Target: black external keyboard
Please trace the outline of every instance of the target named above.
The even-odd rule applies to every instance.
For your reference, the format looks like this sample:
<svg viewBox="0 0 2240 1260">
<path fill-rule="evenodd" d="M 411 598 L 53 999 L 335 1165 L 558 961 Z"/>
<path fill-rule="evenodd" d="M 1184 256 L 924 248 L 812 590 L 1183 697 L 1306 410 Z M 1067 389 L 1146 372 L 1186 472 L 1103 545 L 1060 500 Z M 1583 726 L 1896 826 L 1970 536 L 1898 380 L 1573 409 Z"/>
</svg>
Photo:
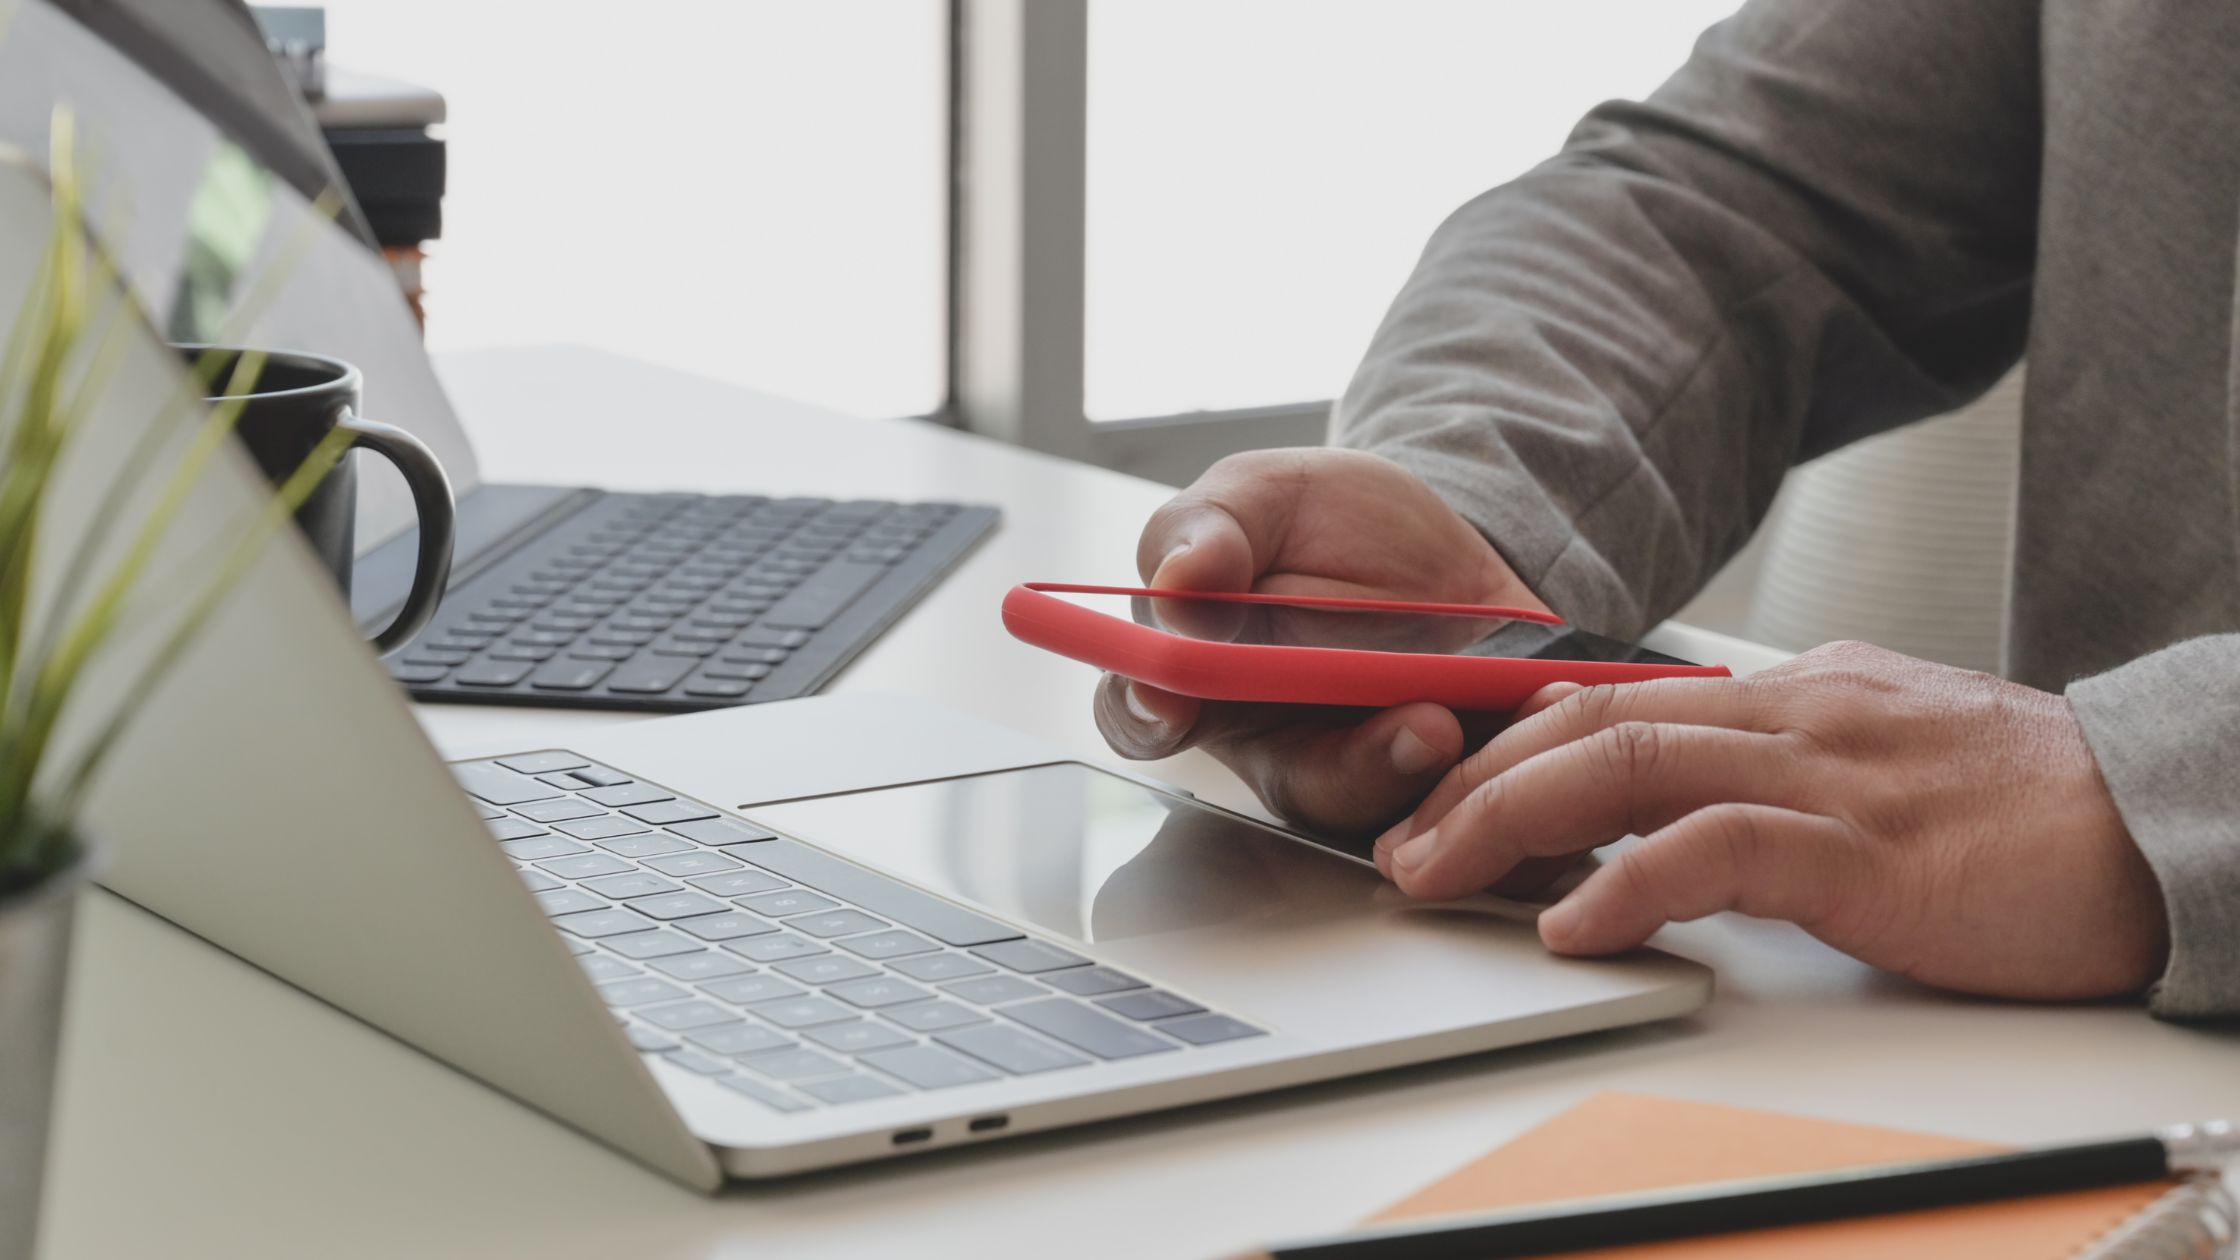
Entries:
<svg viewBox="0 0 2240 1260">
<path fill-rule="evenodd" d="M 814 691 L 932 586 L 999 519 L 995 509 L 949 504 L 610 492 L 453 588 L 431 626 L 389 661 L 390 672 L 418 699 L 680 712 L 801 696 Z"/>
<path fill-rule="evenodd" d="M 453 771 L 636 1047 L 782 1113 L 1060 1071 L 1265 1035 L 1258 1027 L 899 881 L 571 753 L 544 751 L 453 765 Z"/>
</svg>

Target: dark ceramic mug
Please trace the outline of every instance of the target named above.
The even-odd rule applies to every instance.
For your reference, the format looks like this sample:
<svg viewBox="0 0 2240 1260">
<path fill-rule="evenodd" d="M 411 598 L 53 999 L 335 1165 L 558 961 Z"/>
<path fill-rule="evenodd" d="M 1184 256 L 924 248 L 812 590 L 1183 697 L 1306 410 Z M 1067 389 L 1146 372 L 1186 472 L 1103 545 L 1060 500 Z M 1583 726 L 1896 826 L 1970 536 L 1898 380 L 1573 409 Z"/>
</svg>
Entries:
<svg viewBox="0 0 2240 1260">
<path fill-rule="evenodd" d="M 365 419 L 359 412 L 363 378 L 357 368 L 340 360 L 304 353 L 271 351 L 237 420 L 235 432 L 262 471 L 276 486 L 290 476 L 329 432 L 339 428 L 351 434 L 353 448 L 367 449 L 386 459 L 400 471 L 413 497 L 419 525 L 417 565 L 409 592 L 395 620 L 371 640 L 375 651 L 386 656 L 410 641 L 433 617 L 444 592 L 452 562 L 455 527 L 454 504 L 447 476 L 431 450 L 403 429 Z M 325 476 L 298 508 L 295 519 L 307 541 L 334 575 L 347 598 L 354 564 L 357 481 L 352 461 L 345 459 Z M 241 348 L 216 348 L 221 358 L 211 379 L 222 392 Z M 192 365 L 213 347 L 180 344 L 176 348 Z"/>
</svg>

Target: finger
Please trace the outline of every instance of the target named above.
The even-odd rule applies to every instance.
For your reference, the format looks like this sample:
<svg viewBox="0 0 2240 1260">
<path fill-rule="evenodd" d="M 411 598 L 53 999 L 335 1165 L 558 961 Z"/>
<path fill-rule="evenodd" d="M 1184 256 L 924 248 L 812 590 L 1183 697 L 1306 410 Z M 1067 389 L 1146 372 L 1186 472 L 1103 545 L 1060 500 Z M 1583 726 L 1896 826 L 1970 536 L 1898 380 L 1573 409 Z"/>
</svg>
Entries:
<svg viewBox="0 0 2240 1260">
<path fill-rule="evenodd" d="M 1752 730 L 1763 729 L 1769 713 L 1761 690 L 1739 679 L 1679 678 L 1582 688 L 1507 727 L 1456 768 L 1419 806 L 1410 822 L 1414 832 L 1424 831 L 1453 810 L 1476 787 L 1545 752 L 1578 742 L 1621 723 L 1640 722 Z M 1546 695 L 1546 687 L 1532 699 Z"/>
<path fill-rule="evenodd" d="M 1288 527 L 1297 492 L 1295 479 L 1251 473 L 1224 460 L 1153 513 L 1138 541 L 1138 571 L 1150 585 L 1168 589 L 1248 591 L 1278 550 L 1282 531 Z"/>
<path fill-rule="evenodd" d="M 1771 736 L 1718 728 L 1627 722 L 1541 754 L 1475 788 L 1434 825 L 1391 849 L 1391 877 L 1410 895 L 1436 899 L 1468 895 L 1499 881 L 1522 859 L 1580 852 L 1634 833 L 1645 834 L 1706 806 L 1730 801 L 1795 806 L 1808 794 L 1807 776 L 1788 746 Z"/>
<path fill-rule="evenodd" d="M 1098 727 L 1110 746 L 1122 756 L 1134 760 L 1155 760 L 1176 754 L 1201 738 L 1200 719 L 1204 707 L 1201 701 L 1106 673 L 1101 679 L 1094 695 L 1093 710 Z"/>
<path fill-rule="evenodd" d="M 1607 954 L 1638 946 L 1667 922 L 1691 921 L 1728 909 L 1759 917 L 1792 921 L 1811 929 L 1862 888 L 1864 854 L 1847 825 L 1824 816 L 1760 805 L 1725 804 L 1700 810 L 1653 834 L 1600 869 L 1538 920 L 1543 941 L 1553 950 L 1571 955 Z"/>
<path fill-rule="evenodd" d="M 1460 758 L 1464 745 L 1460 722 L 1451 711 L 1432 704 L 1414 704 L 1381 712 L 1359 723 L 1333 726 L 1297 721 L 1270 729 L 1206 739 L 1205 747 L 1241 776 L 1274 813 L 1312 830 L 1341 835 L 1370 834 L 1403 813 Z"/>
<path fill-rule="evenodd" d="M 1585 685 L 1573 682 L 1555 682 L 1547 685 L 1526 699 L 1509 717 L 1510 724 L 1522 722 L 1587 689 Z"/>
</svg>

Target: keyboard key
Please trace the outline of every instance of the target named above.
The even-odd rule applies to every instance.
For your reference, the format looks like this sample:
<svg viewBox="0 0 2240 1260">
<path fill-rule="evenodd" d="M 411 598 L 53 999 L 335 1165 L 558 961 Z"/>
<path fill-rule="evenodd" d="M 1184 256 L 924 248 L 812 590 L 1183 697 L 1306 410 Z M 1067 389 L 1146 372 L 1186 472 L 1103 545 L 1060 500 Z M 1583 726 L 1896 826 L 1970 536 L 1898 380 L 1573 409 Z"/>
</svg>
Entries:
<svg viewBox="0 0 2240 1260">
<path fill-rule="evenodd" d="M 454 682 L 463 686 L 492 688 L 510 687 L 522 681 L 534 667 L 532 662 L 499 659 L 486 657 L 459 669 L 451 676 Z"/>
<path fill-rule="evenodd" d="M 729 1065 L 722 1061 L 704 1056 L 690 1050 L 679 1049 L 668 1053 L 665 1057 L 668 1062 L 703 1075 L 712 1076 L 722 1076 L 730 1070 Z"/>
<path fill-rule="evenodd" d="M 561 878 L 579 880 L 633 870 L 630 864 L 610 855 L 585 851 L 581 856 L 566 857 L 537 863 L 541 868 Z"/>
<path fill-rule="evenodd" d="M 632 777 L 609 768 L 597 766 L 585 766 L 566 773 L 583 787 L 604 787 L 624 784 L 632 781 Z"/>
<path fill-rule="evenodd" d="M 807 643 L 811 636 L 805 631 L 778 628 L 774 626 L 759 626 L 744 631 L 734 638 L 734 643 L 742 647 L 766 647 L 795 648 Z"/>
<path fill-rule="evenodd" d="M 606 689 L 612 692 L 631 694 L 659 694 L 672 689 L 690 670 L 695 663 L 692 658 L 647 655 L 636 657 L 619 665 L 606 681 Z M 596 631 L 593 641 L 599 641 Z"/>
<path fill-rule="evenodd" d="M 746 696 L 752 687 L 752 680 L 725 678 L 711 674 L 694 678 L 687 682 L 684 689 L 687 695 L 714 699 L 734 699 Z"/>
<path fill-rule="evenodd" d="M 633 1047 L 642 1052 L 659 1052 L 674 1049 L 678 1045 L 675 1040 L 642 1025 L 630 1024 L 625 1027 L 625 1033 Z"/>
<path fill-rule="evenodd" d="M 874 931 L 891 926 L 884 921 L 852 909 L 843 909 L 802 916 L 787 920 L 788 927 L 818 938 L 828 938 Z"/>
<path fill-rule="evenodd" d="M 717 1083 L 778 1112 L 791 1113 L 811 1110 L 811 1103 L 787 1094 L 765 1083 L 742 1074 L 732 1074 L 717 1079 Z"/>
<path fill-rule="evenodd" d="M 823 945 L 789 934 L 782 933 L 763 937 L 745 939 L 724 943 L 725 949 L 756 962 L 768 964 L 787 959 L 828 952 Z"/>
<path fill-rule="evenodd" d="M 826 994 L 861 1009 L 874 1010 L 900 1005 L 932 997 L 931 992 L 904 981 L 881 977 L 875 977 L 830 985 L 825 990 Z"/>
<path fill-rule="evenodd" d="M 684 891 L 676 883 L 639 871 L 631 870 L 623 873 L 585 881 L 584 887 L 604 897 L 620 900 Z"/>
<path fill-rule="evenodd" d="M 1021 939 L 982 946 L 971 951 L 977 955 L 1014 971 L 1032 974 L 1088 965 L 1089 959 L 1038 940 Z"/>
<path fill-rule="evenodd" d="M 1021 933 L 880 874 L 858 867 L 796 841 L 782 839 L 758 845 L 740 856 L 749 862 L 951 945 L 977 945 L 1020 938 Z"/>
<path fill-rule="evenodd" d="M 624 1008 L 688 997 L 687 991 L 674 985 L 651 977 L 640 976 L 598 985 L 601 997 L 609 1006 Z"/>
<path fill-rule="evenodd" d="M 644 1008 L 633 1012 L 636 1016 L 669 1031 L 675 1032 L 735 1022 L 739 1019 L 735 1013 L 715 1003 L 699 999 L 694 999 L 670 1005 Z"/>
<path fill-rule="evenodd" d="M 774 1079 L 789 1080 L 806 1077 L 827 1076 L 847 1070 L 845 1064 L 826 1055 L 807 1049 L 756 1054 L 739 1060 L 749 1070 Z"/>
<path fill-rule="evenodd" d="M 915 1043 L 913 1037 L 887 1025 L 859 1019 L 847 1023 L 825 1025 L 805 1031 L 803 1036 L 829 1049 L 851 1054 Z"/>
<path fill-rule="evenodd" d="M 617 855 L 633 858 L 645 858 L 689 850 L 689 846 L 674 838 L 663 834 L 648 833 L 595 842 L 599 847 Z"/>
<path fill-rule="evenodd" d="M 732 663 L 719 660 L 705 665 L 700 672 L 703 677 L 710 680 L 726 680 L 749 684 L 768 676 L 773 667 L 759 663 Z M 744 695 L 750 688 L 742 686 L 737 694 Z"/>
<path fill-rule="evenodd" d="M 557 653 L 557 648 L 547 645 L 535 645 L 509 641 L 491 649 L 489 655 L 492 660 L 543 662 L 550 660 Z M 534 671 L 531 676 L 533 686 L 535 673 L 542 671 Z M 582 664 L 580 661 L 566 664 Z"/>
<path fill-rule="evenodd" d="M 822 997 L 807 996 L 749 1005 L 746 1009 L 763 1019 L 787 1029 L 798 1029 L 853 1018 L 853 1011 Z"/>
<path fill-rule="evenodd" d="M 553 824 L 555 830 L 580 840 L 590 841 L 643 832 L 648 828 L 634 821 L 615 817 L 610 815 L 562 822 Z"/>
<path fill-rule="evenodd" d="M 695 803 L 678 800 L 669 800 L 625 807 L 623 813 L 642 822 L 660 825 L 716 818 L 716 811 Z"/>
<path fill-rule="evenodd" d="M 999 1013 L 1057 1040 L 1105 1059 L 1120 1059 L 1178 1049 L 1177 1045 L 1067 998 L 1051 998 L 1046 1000 L 1020 1003 L 1000 1008 Z"/>
<path fill-rule="evenodd" d="M 932 942 L 911 932 L 891 931 L 842 939 L 834 942 L 842 949 L 866 958 L 882 960 L 929 952 L 939 948 Z"/>
<path fill-rule="evenodd" d="M 551 752 L 531 753 L 499 758 L 498 764 L 516 772 L 527 775 L 537 775 L 580 768 L 588 764 L 585 758 L 567 752 Z"/>
<path fill-rule="evenodd" d="M 825 955 L 777 963 L 772 970 L 805 984 L 824 985 L 879 975 L 877 969 L 855 959 L 836 955 Z"/>
<path fill-rule="evenodd" d="M 726 1001 L 742 1005 L 753 1002 L 805 996 L 805 990 L 775 975 L 756 974 L 718 980 L 702 984 L 702 988 L 708 993 Z"/>
<path fill-rule="evenodd" d="M 999 975 L 956 982 L 941 986 L 943 991 L 979 1005 L 991 1005 L 1049 994 L 1049 989 L 1014 976 Z"/>
<path fill-rule="evenodd" d="M 783 628 L 820 629 L 889 572 L 885 566 L 843 562 L 828 564 L 810 576 L 764 615 L 763 624 Z"/>
<path fill-rule="evenodd" d="M 646 859 L 644 863 L 646 867 L 674 877 L 701 875 L 739 868 L 739 863 L 718 853 L 697 850 Z"/>
<path fill-rule="evenodd" d="M 890 1008 L 881 1012 L 884 1017 L 916 1032 L 929 1033 L 972 1024 L 986 1022 L 988 1017 L 976 1010 L 946 1001 L 936 1001 Z"/>
<path fill-rule="evenodd" d="M 1027 1075 L 1086 1064 L 1091 1061 L 1007 1025 L 985 1025 L 938 1033 L 933 1040 L 1014 1075 Z"/>
<path fill-rule="evenodd" d="M 702 845 L 717 847 L 768 841 L 774 838 L 772 833 L 731 819 L 716 818 L 700 821 L 685 822 L 671 825 L 670 830 Z"/>
<path fill-rule="evenodd" d="M 620 909 L 607 909 L 561 916 L 552 920 L 561 930 L 586 939 L 597 939 L 647 930 L 646 920 Z"/>
<path fill-rule="evenodd" d="M 664 958 L 649 963 L 653 968 L 676 979 L 694 983 L 751 972 L 753 966 L 727 954 L 706 950 L 696 953 Z"/>
<path fill-rule="evenodd" d="M 700 893 L 687 891 L 639 898 L 628 902 L 630 910 L 651 918 L 665 921 L 723 912 L 727 908 L 723 903 Z"/>
<path fill-rule="evenodd" d="M 635 654 L 635 648 L 628 645 L 588 641 L 574 644 L 567 650 L 570 657 L 581 659 L 616 661 L 627 659 Z"/>
<path fill-rule="evenodd" d="M 548 916 L 552 916 L 604 909 L 609 905 L 602 899 L 576 889 L 564 887 L 539 893 L 536 898 L 540 906 Z"/>
<path fill-rule="evenodd" d="M 1147 987 L 1144 981 L 1109 967 L 1093 966 L 1046 973 L 1041 977 L 1044 982 L 1063 991 L 1079 996 L 1095 996 L 1103 994 Z"/>
<path fill-rule="evenodd" d="M 560 857 L 589 852 L 583 846 L 556 836 L 545 835 L 532 838 L 503 842 L 499 846 L 507 855 L 517 861 L 537 861 L 541 859 Z"/>
<path fill-rule="evenodd" d="M 610 787 L 588 789 L 583 793 L 584 797 L 610 807 L 621 807 L 669 799 L 674 795 L 663 789 L 639 782 L 633 782 Z"/>
<path fill-rule="evenodd" d="M 546 834 L 546 829 L 525 820 L 516 818 L 501 818 L 489 821 L 488 826 L 493 836 L 499 840 L 512 840 Z"/>
<path fill-rule="evenodd" d="M 639 970 L 617 959 L 594 952 L 578 958 L 577 962 L 588 978 L 596 982 L 619 980 L 642 975 Z"/>
<path fill-rule="evenodd" d="M 526 886 L 534 893 L 539 893 L 553 890 L 563 887 L 562 882 L 539 870 L 522 867 L 519 872 Z"/>
<path fill-rule="evenodd" d="M 920 1089 L 931 1090 L 967 1085 L 1000 1079 L 996 1074 L 972 1061 L 930 1046 L 911 1046 L 869 1052 L 859 1057 L 860 1061 Z"/>
<path fill-rule="evenodd" d="M 636 960 L 647 960 L 702 950 L 705 946 L 673 932 L 655 930 L 605 938 L 601 943 L 607 949 Z"/>
<path fill-rule="evenodd" d="M 741 1022 L 728 1025 L 695 1030 L 687 1034 L 686 1039 L 703 1049 L 715 1054 L 734 1055 L 794 1048 L 796 1044 L 790 1037 L 761 1025 Z"/>
<path fill-rule="evenodd" d="M 828 897 L 801 889 L 790 889 L 756 896 L 738 898 L 738 904 L 761 915 L 776 918 L 828 910 L 839 904 Z"/>
<path fill-rule="evenodd" d="M 842 1104 L 886 1097 L 899 1096 L 902 1092 L 891 1085 L 864 1074 L 856 1074 L 801 1083 L 796 1087 L 828 1104 Z"/>
<path fill-rule="evenodd" d="M 580 957 L 591 953 L 594 948 L 591 942 L 565 936 L 562 941 L 564 947 L 569 954 Z"/>
<path fill-rule="evenodd" d="M 918 980 L 931 983 L 989 973 L 996 969 L 990 964 L 964 954 L 943 953 L 898 959 L 891 964 L 893 970 Z"/>
<path fill-rule="evenodd" d="M 756 916 L 734 911 L 682 919 L 676 924 L 679 929 L 697 938 L 713 942 L 719 942 L 778 932 L 778 928 L 773 924 Z"/>
<path fill-rule="evenodd" d="M 782 880 L 758 870 L 744 869 L 736 872 L 689 879 L 688 883 L 713 895 L 736 898 L 744 894 L 753 894 L 785 886 Z M 714 857 L 720 855 L 697 852 L 693 855 Z"/>
<path fill-rule="evenodd" d="M 550 800 L 534 802 L 515 807 L 514 812 L 533 821 L 544 823 L 550 823 L 599 815 L 606 812 L 598 806 L 575 798 L 558 797 Z"/>
<path fill-rule="evenodd" d="M 756 664 L 772 667 L 783 662 L 791 655 L 787 649 L 741 645 L 728 649 L 722 655 L 723 661 L 738 664 Z"/>
<path fill-rule="evenodd" d="M 1160 1020 L 1175 1016 L 1199 1013 L 1206 1009 L 1200 1005 L 1162 990 L 1144 990 L 1097 999 L 1095 1005 L 1137 1021 Z"/>
<path fill-rule="evenodd" d="M 506 811 L 478 800 L 470 800 L 470 806 L 476 813 L 478 817 L 486 821 L 506 817 Z"/>
<path fill-rule="evenodd" d="M 1265 1035 L 1265 1031 L 1223 1014 L 1210 1012 L 1161 1021 L 1156 1026 L 1160 1031 L 1196 1045 L 1212 1044 L 1217 1042 Z"/>
<path fill-rule="evenodd" d="M 559 792 L 535 779 L 520 775 L 491 763 L 464 763 L 451 766 L 452 773 L 466 792 L 492 805 L 507 806 L 558 796 Z"/>
</svg>

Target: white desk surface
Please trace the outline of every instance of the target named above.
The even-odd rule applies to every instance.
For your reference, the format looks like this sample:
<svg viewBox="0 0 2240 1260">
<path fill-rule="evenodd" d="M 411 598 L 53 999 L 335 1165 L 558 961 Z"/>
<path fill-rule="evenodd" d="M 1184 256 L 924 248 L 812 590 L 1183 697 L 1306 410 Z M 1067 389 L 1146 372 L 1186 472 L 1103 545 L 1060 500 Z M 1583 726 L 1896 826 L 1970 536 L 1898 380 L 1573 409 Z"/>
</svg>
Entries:
<svg viewBox="0 0 2240 1260">
<path fill-rule="evenodd" d="M 759 1257 L 1200 1257 L 1352 1221 L 1599 1089 L 1631 1089 L 2022 1143 L 2240 1113 L 2240 1033 L 2162 1025 L 2129 1006 L 2032 1007 L 1949 998 L 1867 970 L 1784 926 L 1727 918 L 1666 931 L 1659 943 L 1716 967 L 1722 992 L 1700 1016 L 1656 1026 L 701 1198 L 105 893 L 85 903 L 71 992 L 43 1253 L 48 1259 L 534 1256 L 543 1260 Z M 917 692 L 1098 756 L 1084 669 L 1013 643 L 999 629 L 997 601 L 1014 581 L 1131 579 L 1133 537 L 1165 488 L 920 425 L 856 420 L 585 350 L 542 349 L 457 356 L 443 368 L 494 479 L 666 488 L 977 499 L 1006 508 L 1002 530 L 840 678 L 838 689 Z M 443 748 L 563 742 L 577 724 L 632 718 L 435 706 L 425 724 Z M 1208 760 L 1186 756 L 1158 772 L 1233 804 L 1241 790 Z M 1765 664 L 1765 650 L 1670 629 L 1664 643 L 1745 667 Z"/>
</svg>

